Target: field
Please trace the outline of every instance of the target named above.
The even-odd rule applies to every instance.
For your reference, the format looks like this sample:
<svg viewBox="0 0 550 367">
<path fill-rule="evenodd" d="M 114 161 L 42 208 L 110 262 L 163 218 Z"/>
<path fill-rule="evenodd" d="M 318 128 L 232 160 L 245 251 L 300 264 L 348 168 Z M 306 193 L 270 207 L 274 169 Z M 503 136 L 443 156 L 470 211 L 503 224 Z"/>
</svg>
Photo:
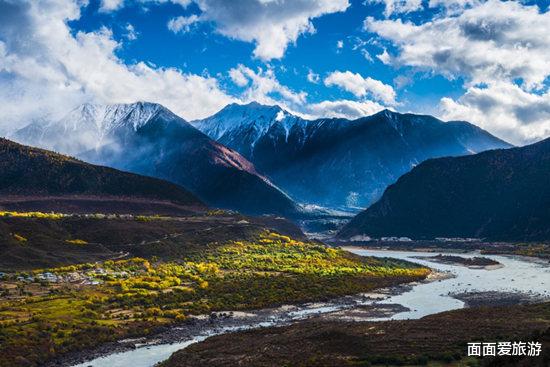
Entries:
<svg viewBox="0 0 550 367">
<path fill-rule="evenodd" d="M 163 235 L 168 242 L 152 241 L 140 247 L 150 248 L 145 257 L 131 257 L 6 273 L 1 281 L 2 299 L 0 303 L 0 366 L 37 366 L 69 352 L 87 349 L 107 341 L 153 333 L 161 326 L 184 322 L 189 315 L 208 313 L 212 311 L 251 309 L 288 303 L 318 300 L 424 278 L 430 271 L 409 263 L 387 259 L 362 258 L 318 243 L 305 242 L 268 230 L 248 227 L 246 239 L 237 240 L 213 241 L 198 247 L 183 241 L 181 245 L 186 251 L 178 251 L 178 243 L 185 236 Z M 85 236 L 69 240 L 63 239 L 63 247 L 79 249 L 90 246 L 90 239 Z M 137 223 L 157 223 L 159 218 L 141 218 Z"/>
</svg>

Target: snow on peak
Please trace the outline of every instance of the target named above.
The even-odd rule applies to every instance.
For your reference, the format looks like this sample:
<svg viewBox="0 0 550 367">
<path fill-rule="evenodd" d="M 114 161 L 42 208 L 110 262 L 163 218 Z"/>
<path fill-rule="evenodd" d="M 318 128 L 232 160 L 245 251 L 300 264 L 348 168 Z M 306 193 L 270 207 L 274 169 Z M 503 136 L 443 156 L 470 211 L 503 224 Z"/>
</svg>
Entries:
<svg viewBox="0 0 550 367">
<path fill-rule="evenodd" d="M 290 128 L 300 119 L 276 105 L 273 106 L 263 105 L 257 102 L 252 102 L 247 104 L 229 104 L 217 113 L 205 119 L 191 122 L 194 126 L 215 140 L 219 140 L 225 137 L 237 135 L 242 132 L 252 135 L 253 144 L 269 130 L 274 124 L 279 123 L 283 127 L 287 134 Z"/>
<path fill-rule="evenodd" d="M 283 112 L 282 110 L 278 112 L 275 118 L 275 120 L 279 122 L 283 120 L 284 119 L 286 115 L 284 111 Z"/>
<path fill-rule="evenodd" d="M 161 105 L 155 103 L 141 102 L 128 104 L 112 104 L 108 105 L 88 103 L 83 104 L 73 109 L 61 119 L 57 120 L 34 122 L 16 132 L 17 140 L 30 145 L 40 146 L 47 149 L 54 149 L 67 154 L 75 155 L 90 149 L 111 143 L 115 134 L 124 129 L 131 129 L 135 131 L 161 115 L 163 120 L 174 120 L 181 119 Z"/>
<path fill-rule="evenodd" d="M 76 131 L 85 128 L 95 128 L 102 134 L 107 134 L 118 127 L 125 126 L 130 126 L 135 130 L 144 125 L 160 112 L 168 111 L 162 106 L 156 103 L 142 102 L 127 104 L 115 104 L 107 105 L 86 103 L 76 108 L 60 121 L 54 124 L 64 125 L 65 130 L 72 130 Z"/>
</svg>

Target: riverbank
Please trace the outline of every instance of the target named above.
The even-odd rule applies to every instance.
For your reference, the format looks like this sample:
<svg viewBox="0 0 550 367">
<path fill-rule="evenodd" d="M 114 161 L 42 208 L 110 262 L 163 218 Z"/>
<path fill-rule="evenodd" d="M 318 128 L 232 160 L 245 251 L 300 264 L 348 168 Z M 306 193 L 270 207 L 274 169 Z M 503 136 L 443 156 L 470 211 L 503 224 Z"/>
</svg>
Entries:
<svg viewBox="0 0 550 367">
<path fill-rule="evenodd" d="M 223 311 L 200 315 L 192 316 L 182 324 L 162 328 L 156 333 L 150 336 L 107 343 L 93 349 L 72 353 L 49 363 L 44 367 L 64 366 L 85 367 L 89 366 L 102 367 L 124 365 L 125 358 L 131 358 L 132 367 L 149 366 L 168 358 L 176 350 L 181 349 L 215 335 L 259 328 L 289 325 L 297 321 L 322 317 L 327 317 L 343 321 L 348 320 L 350 313 L 361 311 L 361 316 L 369 319 L 388 318 L 406 309 L 401 306 L 378 303 L 384 300 L 409 291 L 415 286 L 447 278 L 450 274 L 433 272 L 424 280 L 377 289 L 371 292 L 339 297 L 328 301 L 288 305 L 258 310 L 236 311 Z M 135 350 L 154 349 L 153 356 L 144 355 L 139 358 L 135 358 Z M 129 356 L 128 352 L 132 353 L 134 357 Z"/>
<path fill-rule="evenodd" d="M 494 270 L 502 267 L 503 265 L 497 261 L 492 260 L 488 258 L 475 256 L 470 258 L 460 256 L 452 255 L 445 255 L 439 254 L 434 256 L 419 256 L 414 258 L 426 260 L 436 262 L 443 264 L 459 265 L 467 267 L 471 269 L 477 269 Z"/>
<path fill-rule="evenodd" d="M 501 306 L 512 306 L 526 304 L 530 304 L 543 303 L 548 301 L 549 297 L 544 297 L 537 293 L 533 292 L 525 293 L 503 292 L 498 292 L 489 291 L 485 292 L 469 292 L 452 294 L 452 297 L 460 300 L 464 302 L 466 307 Z"/>
<path fill-rule="evenodd" d="M 497 242 L 489 242 L 478 240 L 406 240 L 408 241 L 384 240 L 352 241 L 345 241 L 330 239 L 325 239 L 325 242 L 337 247 L 379 250 L 402 251 L 437 253 L 468 253 L 476 251 L 483 255 L 510 255 L 523 256 L 541 259 L 547 263 L 550 263 L 550 243 L 546 242 L 523 243 Z"/>
<path fill-rule="evenodd" d="M 356 322 L 326 321 L 321 319 L 309 320 L 282 327 L 258 329 L 213 337 L 178 352 L 160 365 L 164 367 L 187 367 L 205 365 L 213 367 L 226 367 L 238 365 L 247 365 L 259 367 L 273 367 L 286 365 L 301 366 L 350 366 L 380 364 L 389 366 L 404 365 L 425 365 L 432 362 L 456 366 L 460 365 L 477 366 L 487 365 L 506 366 L 506 359 L 494 362 L 488 358 L 480 359 L 468 358 L 466 344 L 472 341 L 538 341 L 546 343 L 548 338 L 540 335 L 550 329 L 550 303 L 543 304 L 502 307 L 486 307 L 461 309 L 428 316 L 421 319 L 374 322 Z M 548 350 L 544 350 L 546 357 L 530 357 L 523 366 L 545 367 L 548 360 Z"/>
</svg>

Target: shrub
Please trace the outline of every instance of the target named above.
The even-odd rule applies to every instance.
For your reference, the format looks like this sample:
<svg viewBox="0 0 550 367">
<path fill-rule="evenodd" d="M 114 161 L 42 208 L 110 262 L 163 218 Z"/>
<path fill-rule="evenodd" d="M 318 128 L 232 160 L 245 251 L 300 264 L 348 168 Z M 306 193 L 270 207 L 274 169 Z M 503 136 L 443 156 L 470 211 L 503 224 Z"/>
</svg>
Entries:
<svg viewBox="0 0 550 367">
<path fill-rule="evenodd" d="M 26 242 L 28 241 L 27 238 L 24 237 L 16 233 L 14 233 L 13 236 L 13 238 L 19 242 Z"/>
</svg>

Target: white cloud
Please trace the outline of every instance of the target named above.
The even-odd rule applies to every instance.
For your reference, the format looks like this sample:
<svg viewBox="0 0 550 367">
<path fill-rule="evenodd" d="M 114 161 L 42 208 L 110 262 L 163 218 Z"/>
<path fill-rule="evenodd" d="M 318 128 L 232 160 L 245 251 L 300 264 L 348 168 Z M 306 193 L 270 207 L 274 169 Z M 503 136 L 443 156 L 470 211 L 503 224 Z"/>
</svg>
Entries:
<svg viewBox="0 0 550 367">
<path fill-rule="evenodd" d="M 345 11 L 350 5 L 349 0 L 241 0 L 237 1 L 217 0 L 193 0 L 200 7 L 201 14 L 197 16 L 172 18 L 168 23 L 169 29 L 175 32 L 188 31 L 191 24 L 198 22 L 211 22 L 216 32 L 230 38 L 255 44 L 254 56 L 265 61 L 282 58 L 288 46 L 296 43 L 300 35 L 315 33 L 315 28 L 311 20 L 327 14 Z M 143 3 L 163 3 L 169 1 L 187 7 L 192 0 L 139 0 Z M 123 0 L 103 0 L 114 4 L 108 5 L 103 11 L 118 10 L 123 4 Z"/>
<path fill-rule="evenodd" d="M 312 83 L 317 84 L 320 82 L 320 78 L 319 74 L 315 73 L 310 69 L 309 68 L 307 76 L 307 80 Z"/>
<path fill-rule="evenodd" d="M 382 63 L 387 65 L 391 64 L 391 57 L 385 48 L 382 53 L 375 56 L 382 62 Z"/>
<path fill-rule="evenodd" d="M 235 68 L 231 69 L 229 73 L 233 81 L 239 80 L 244 86 L 249 85 L 240 96 L 241 102 L 257 101 L 263 104 L 272 105 L 276 104 L 293 114 L 309 119 L 328 117 L 336 117 L 352 119 L 369 115 L 378 112 L 386 107 L 376 102 L 368 100 L 357 101 L 345 100 L 327 101 L 327 100 L 316 103 L 309 103 L 307 100 L 307 93 L 300 91 L 294 91 L 280 83 L 277 79 L 273 70 L 260 68 L 256 71 L 240 64 Z M 246 79 L 246 85 L 242 82 L 241 78 Z M 315 75 L 310 69 L 310 74 Z"/>
<path fill-rule="evenodd" d="M 175 4 L 177 4 L 185 8 L 191 4 L 192 2 L 192 0 L 154 0 L 152 1 L 162 2 L 169 1 Z"/>
<path fill-rule="evenodd" d="M 374 61 L 372 57 L 367 49 L 361 49 L 361 53 L 366 60 L 370 62 L 372 62 Z"/>
<path fill-rule="evenodd" d="M 124 4 L 124 0 L 101 0 L 100 6 L 99 10 L 102 12 L 109 12 L 117 10 L 121 8 Z"/>
<path fill-rule="evenodd" d="M 394 64 L 403 64 L 431 70 L 451 78 L 465 76 L 472 85 L 498 80 L 507 80 L 522 79 L 526 89 L 538 88 L 550 73 L 550 12 L 540 13 L 538 6 L 525 6 L 516 2 L 502 2 L 498 0 L 490 0 L 482 4 L 465 10 L 457 16 L 440 17 L 419 25 L 399 20 L 376 20 L 370 17 L 365 20 L 365 29 L 393 42 L 399 48 L 399 55 L 392 60 Z"/>
<path fill-rule="evenodd" d="M 375 99 L 389 105 L 395 105 L 396 94 L 393 88 L 389 85 L 385 84 L 378 80 L 373 79 L 369 77 L 365 78 L 358 73 L 353 73 L 350 71 L 334 71 L 327 76 L 324 81 L 326 86 L 337 86 L 353 94 L 357 97 L 363 97 L 370 95 Z"/>
<path fill-rule="evenodd" d="M 138 33 L 135 29 L 135 28 L 132 24 L 128 23 L 125 28 L 127 32 L 126 34 L 126 38 L 130 41 L 133 41 L 137 39 L 138 37 Z"/>
<path fill-rule="evenodd" d="M 230 77 L 233 82 L 238 86 L 243 87 L 247 85 L 248 85 L 249 80 L 248 79 L 240 69 L 241 68 L 231 68 L 229 72 Z"/>
<path fill-rule="evenodd" d="M 477 124 L 481 127 L 489 130 L 498 136 L 512 143 L 521 145 L 545 138 L 550 135 L 550 91 L 543 94 L 528 93 L 516 85 L 505 82 L 497 82 L 485 87 L 470 87 L 465 94 L 456 100 L 449 98 L 443 98 L 440 103 L 441 114 L 444 119 L 467 120 Z"/>
<path fill-rule="evenodd" d="M 394 14 L 407 13 L 415 11 L 422 9 L 422 0 L 369 0 L 369 3 L 377 3 L 384 4 L 385 8 L 384 15 L 388 17 Z"/>
<path fill-rule="evenodd" d="M 170 19 L 167 25 L 168 29 L 175 33 L 184 32 L 182 33 L 190 32 L 191 26 L 199 21 L 199 17 L 194 14 L 186 17 L 182 16 Z"/>
<path fill-rule="evenodd" d="M 449 13 L 456 13 L 460 12 L 466 8 L 481 4 L 484 0 L 430 0 L 428 5 L 430 8 L 443 7 Z"/>
<path fill-rule="evenodd" d="M 308 105 L 306 109 L 305 116 L 309 118 L 316 118 L 329 117 L 353 119 L 374 114 L 384 109 L 385 107 L 375 102 L 366 100 L 367 101 L 336 100 L 334 101 L 324 101 Z"/>
<path fill-rule="evenodd" d="M 194 0 L 133 0 L 129 1 L 121 0 L 100 0 L 103 2 L 111 3 L 114 5 L 107 6 L 107 8 L 100 7 L 100 11 L 106 12 L 110 12 L 119 10 L 127 3 L 135 2 L 140 3 L 144 5 L 153 4 L 159 4 L 170 3 L 174 4 L 179 5 L 184 8 L 187 8 Z M 149 10 L 145 5 L 144 8 L 145 10 Z M 88 0 L 81 0 L 84 1 L 90 1 Z"/>
<path fill-rule="evenodd" d="M 187 119 L 201 118 L 213 113 L 234 99 L 226 94 L 219 88 L 217 80 L 211 77 L 184 73 L 177 69 L 151 67 L 143 62 L 127 65 L 116 56 L 115 52 L 121 45 L 113 39 L 112 32 L 105 28 L 90 33 L 80 32 L 73 35 L 67 25 L 67 21 L 78 19 L 80 15 L 79 2 L 68 0 L 58 0 L 46 2 L 26 1 L 15 2 L 0 0 L 0 12 L 7 16 L 0 26 L 0 113 L 3 117 L 2 123 L 12 128 L 21 127 L 37 117 L 47 115 L 58 116 L 65 113 L 76 104 L 84 102 L 121 103 L 143 100 L 161 103 Z"/>
<path fill-rule="evenodd" d="M 255 101 L 265 104 L 279 104 L 290 109 L 297 107 L 302 106 L 306 103 L 307 93 L 303 92 L 296 92 L 281 84 L 277 79 L 273 70 L 269 68 L 267 69 L 258 68 L 257 72 L 241 64 L 230 70 L 230 75 L 238 75 L 237 79 L 246 78 L 250 84 L 248 88 L 241 94 L 241 99 L 246 102 Z"/>
<path fill-rule="evenodd" d="M 230 38 L 255 43 L 254 56 L 266 61 L 283 57 L 288 45 L 296 43 L 299 35 L 316 32 L 311 20 L 326 14 L 344 11 L 349 7 L 349 0 L 243 0 L 237 1 L 215 0 L 195 0 L 202 12 L 200 18 L 204 21 L 211 21 L 215 26 L 217 32 Z"/>
<path fill-rule="evenodd" d="M 341 49 L 344 47 L 344 43 L 343 40 L 338 40 L 337 43 L 337 49 Z"/>
<path fill-rule="evenodd" d="M 550 76 L 550 11 L 533 5 L 525 5 L 520 2 L 511 1 L 489 0 L 485 2 L 461 0 L 446 2 L 432 0 L 429 6 L 445 6 L 448 11 L 422 24 L 391 20 L 376 20 L 370 17 L 365 20 L 364 26 L 367 31 L 376 33 L 380 37 L 393 43 L 396 48 L 395 56 L 383 57 L 382 61 L 397 66 L 411 66 L 416 70 L 423 70 L 442 75 L 450 79 L 464 78 L 466 93 L 457 99 L 443 98 L 440 105 L 443 117 L 471 120 L 495 134 L 514 143 L 523 143 L 548 136 L 550 132 L 549 89 L 545 82 Z"/>
</svg>

